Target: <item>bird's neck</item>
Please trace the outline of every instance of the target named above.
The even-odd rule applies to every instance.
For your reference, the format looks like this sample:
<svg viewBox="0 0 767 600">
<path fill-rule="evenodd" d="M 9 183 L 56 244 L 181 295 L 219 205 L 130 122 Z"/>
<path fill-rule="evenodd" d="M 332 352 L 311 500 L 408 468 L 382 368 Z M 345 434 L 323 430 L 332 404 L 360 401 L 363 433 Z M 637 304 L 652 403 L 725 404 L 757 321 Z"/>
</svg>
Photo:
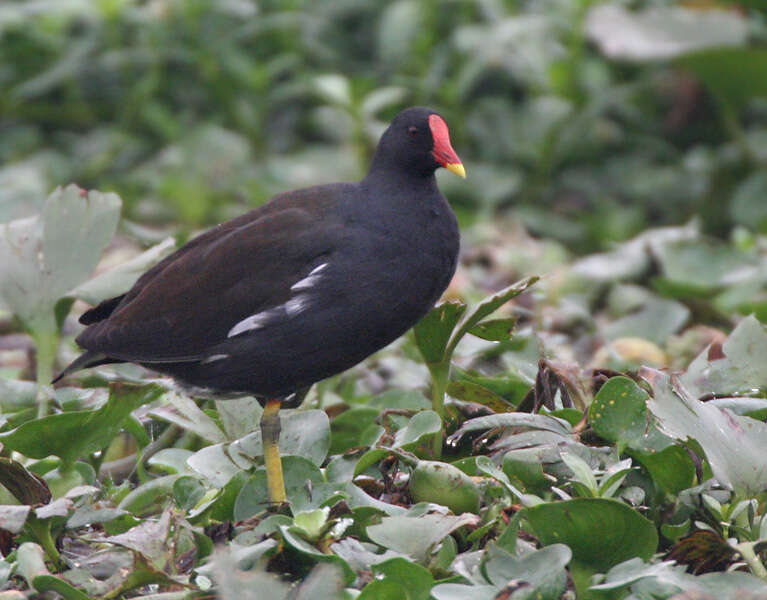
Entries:
<svg viewBox="0 0 767 600">
<path fill-rule="evenodd" d="M 415 193 L 420 194 L 427 194 L 438 193 L 436 178 L 433 171 L 425 172 L 420 172 L 398 165 L 392 161 L 377 160 L 376 156 L 367 175 L 361 182 L 363 186 L 374 186 L 380 191 L 395 194 L 400 191 L 411 195 Z"/>
</svg>

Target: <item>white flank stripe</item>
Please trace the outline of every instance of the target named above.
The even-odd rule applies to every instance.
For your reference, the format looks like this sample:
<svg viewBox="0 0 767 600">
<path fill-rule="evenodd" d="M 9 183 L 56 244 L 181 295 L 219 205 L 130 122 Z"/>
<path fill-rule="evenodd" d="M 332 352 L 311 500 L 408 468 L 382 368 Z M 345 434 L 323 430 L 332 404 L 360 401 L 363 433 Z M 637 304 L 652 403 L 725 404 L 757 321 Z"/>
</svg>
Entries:
<svg viewBox="0 0 767 600">
<path fill-rule="evenodd" d="M 206 364 L 226 359 L 230 357 L 230 355 L 226 354 L 216 354 L 209 357 L 208 357 L 201 361 L 201 364 Z"/>
<path fill-rule="evenodd" d="M 227 334 L 227 337 L 231 337 L 250 330 L 261 328 L 269 318 L 266 310 L 264 313 L 257 313 L 246 318 L 234 325 Z"/>
<path fill-rule="evenodd" d="M 316 285 L 320 278 L 319 274 L 328 266 L 328 263 L 324 263 L 313 269 L 306 278 L 304 278 L 295 283 L 290 289 L 294 292 L 304 291 Z"/>
</svg>

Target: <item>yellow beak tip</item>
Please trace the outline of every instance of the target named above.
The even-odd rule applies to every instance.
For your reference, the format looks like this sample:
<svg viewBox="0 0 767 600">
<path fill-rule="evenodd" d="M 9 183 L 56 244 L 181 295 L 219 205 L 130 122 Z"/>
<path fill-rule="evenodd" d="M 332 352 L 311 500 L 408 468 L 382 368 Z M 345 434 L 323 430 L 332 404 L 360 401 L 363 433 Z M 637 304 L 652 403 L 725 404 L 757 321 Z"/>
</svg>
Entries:
<svg viewBox="0 0 767 600">
<path fill-rule="evenodd" d="M 464 166 L 460 163 L 448 163 L 444 165 L 446 169 L 462 178 L 466 179 L 466 172 Z"/>
</svg>

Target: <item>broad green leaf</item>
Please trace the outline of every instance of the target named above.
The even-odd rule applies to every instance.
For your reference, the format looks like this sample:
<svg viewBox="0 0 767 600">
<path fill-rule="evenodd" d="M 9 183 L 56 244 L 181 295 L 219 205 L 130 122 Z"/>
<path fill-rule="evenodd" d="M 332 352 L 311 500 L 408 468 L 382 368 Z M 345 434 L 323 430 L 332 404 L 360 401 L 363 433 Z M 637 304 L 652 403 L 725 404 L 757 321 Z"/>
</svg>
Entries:
<svg viewBox="0 0 767 600">
<path fill-rule="evenodd" d="M 438 414 L 430 409 L 416 413 L 410 420 L 407 425 L 396 433 L 393 445 L 394 448 L 400 448 L 412 450 L 428 436 L 435 434 L 441 431 L 442 424 Z"/>
<path fill-rule="evenodd" d="M 180 448 L 164 448 L 153 455 L 147 460 L 147 464 L 154 469 L 168 474 L 179 473 L 179 474 L 191 472 L 191 470 L 187 463 L 187 459 L 194 455 L 192 451 Z"/>
<path fill-rule="evenodd" d="M 312 488 L 325 482 L 324 478 L 318 467 L 310 461 L 299 456 L 282 456 L 284 482 L 288 500 L 294 513 L 315 509 L 323 500 L 316 492 L 312 492 Z M 270 504 L 266 482 L 266 473 L 264 468 L 260 468 L 242 487 L 237 496 L 234 506 L 234 520 L 239 521 L 251 517 L 267 508 Z"/>
<path fill-rule="evenodd" d="M 135 409 L 158 398 L 164 391 L 160 388 L 155 386 L 131 386 L 123 384 L 112 387 L 108 402 L 101 408 L 97 410 L 65 412 L 30 421 L 9 432 L 0 434 L 0 441 L 6 447 L 21 453 L 30 458 L 44 458 L 51 455 L 60 457 L 64 464 L 72 464 L 78 458 L 107 447 L 119 432 L 125 418 Z"/>
<path fill-rule="evenodd" d="M 459 302 L 446 302 L 434 308 L 422 319 L 414 327 L 415 340 L 426 363 L 441 363 L 445 358 L 445 350 L 455 327 L 468 307 L 464 304 Z"/>
<path fill-rule="evenodd" d="M 533 587 L 541 598 L 557 598 L 564 592 L 567 581 L 565 570 L 566 565 L 571 561 L 572 551 L 565 544 L 553 544 L 521 556 L 515 556 L 496 546 L 487 550 L 483 569 L 488 581 L 498 587 L 499 593 L 512 580 L 522 581 Z"/>
<path fill-rule="evenodd" d="M 622 561 L 635 557 L 649 559 L 657 549 L 658 537 L 653 523 L 625 504 L 616 500 L 600 498 L 579 498 L 565 501 L 545 503 L 525 509 L 525 517 L 532 528 L 534 535 L 545 545 L 564 543 L 572 550 L 574 559 L 598 572 L 603 572 Z"/>
<path fill-rule="evenodd" d="M 478 523 L 477 516 L 467 514 L 457 516 L 434 514 L 426 514 L 418 517 L 402 516 L 384 517 L 380 524 L 367 527 L 367 533 L 371 540 L 382 546 L 409 556 L 418 562 L 422 562 L 426 560 L 431 549 L 445 537 L 455 530 L 465 525 Z"/>
<path fill-rule="evenodd" d="M 280 413 L 281 429 L 279 440 L 279 449 L 282 456 L 290 455 L 303 457 L 311 461 L 318 466 L 322 464 L 327 456 L 330 445 L 330 424 L 326 413 L 321 410 L 305 410 Z M 230 455 L 241 454 L 252 458 L 263 454 L 260 429 L 231 444 L 228 451 Z"/>
<path fill-rule="evenodd" d="M 617 443 L 619 452 L 627 447 L 644 452 L 659 451 L 670 445 L 672 441 L 658 430 L 651 413 L 647 409 L 648 394 L 629 377 L 611 377 L 600 389 L 589 408 L 589 421 L 596 434 L 609 441 Z"/>
<path fill-rule="evenodd" d="M 374 564 L 372 568 L 373 573 L 383 576 L 383 581 L 393 582 L 398 584 L 405 593 L 407 600 L 430 600 L 430 591 L 434 584 L 434 579 L 429 570 L 404 558 L 398 557 Z"/>
<path fill-rule="evenodd" d="M 640 373 L 653 387 L 654 397 L 648 405 L 658 420 L 660 427 L 666 434 L 683 441 L 693 437 L 702 447 L 714 476 L 724 486 L 735 491 L 740 496 L 751 497 L 767 488 L 767 465 L 764 460 L 764 449 L 767 445 L 767 424 L 747 417 L 739 416 L 691 397 L 680 380 L 673 380 L 664 373 L 643 367 Z"/>
<path fill-rule="evenodd" d="M 695 466 L 689 453 L 685 448 L 675 445 L 671 445 L 657 452 L 637 452 L 632 454 L 640 464 L 646 468 L 653 480 L 663 492 L 673 497 L 682 491 L 691 487 L 695 481 Z"/>
<path fill-rule="evenodd" d="M 680 377 L 680 383 L 694 396 L 699 397 L 705 394 L 730 395 L 749 393 L 755 389 L 767 389 L 767 371 L 764 366 L 767 362 L 767 330 L 756 318 L 750 316 L 743 319 L 732 332 L 722 346 L 725 358 L 709 361 L 707 351 L 702 352 L 689 367 L 686 373 Z"/>
<path fill-rule="evenodd" d="M 106 299 L 118 296 L 127 292 L 141 275 L 174 250 L 176 245 L 175 239 L 169 237 L 135 257 L 99 274 L 70 290 L 68 295 L 77 298 L 94 305 Z"/>
<path fill-rule="evenodd" d="M 170 391 L 165 394 L 164 400 L 169 404 L 154 408 L 150 414 L 157 418 L 176 425 L 197 435 L 209 442 L 216 443 L 225 441 L 226 437 L 214 420 L 198 407 L 194 400 L 185 394 L 174 391 Z"/>
<path fill-rule="evenodd" d="M 376 419 L 380 413 L 379 409 L 366 406 L 360 406 L 351 408 L 333 419 L 330 424 L 331 436 L 331 443 L 329 451 L 331 455 L 342 453 L 349 449 L 360 446 L 361 436 L 362 432 L 370 426 L 375 424 Z"/>
<path fill-rule="evenodd" d="M 95 267 L 103 249 L 113 236 L 118 223 L 121 203 L 119 197 L 114 193 L 104 194 L 94 191 L 86 192 L 73 184 L 63 188 L 57 188 L 47 199 L 41 215 L 0 225 L 0 304 L 5 305 L 33 331 L 54 331 L 53 313 L 56 302 L 75 286 L 84 281 Z"/>
<path fill-rule="evenodd" d="M 304 537 L 310 541 L 315 542 L 318 540 L 325 529 L 328 521 L 329 510 L 328 506 L 314 510 L 295 512 L 293 525 L 295 529 L 298 529 Z"/>
<path fill-rule="evenodd" d="M 246 397 L 234 399 L 216 401 L 216 407 L 225 433 L 228 440 L 235 440 L 243 437 L 254 431 L 258 430 L 260 425 L 260 421 L 263 411 L 258 401 L 252 397 Z"/>
<path fill-rule="evenodd" d="M 31 507 L 27 505 L 2 505 L 0 508 L 0 528 L 14 534 L 19 533 L 25 524 L 30 511 Z"/>
<path fill-rule="evenodd" d="M 720 52 L 719 46 L 738 46 L 745 43 L 748 33 L 748 24 L 745 18 L 733 11 L 717 10 L 700 10 L 679 6 L 657 6 L 635 11 L 612 4 L 600 4 L 590 10 L 586 22 L 586 33 L 608 57 L 615 59 L 628 59 L 641 61 L 673 58 L 690 52 L 707 48 L 718 48 L 713 53 Z"/>
<path fill-rule="evenodd" d="M 743 107 L 750 99 L 767 96 L 767 50 L 756 48 L 739 48 L 706 50 L 678 58 L 677 63 L 693 72 L 711 92 L 714 97 L 737 109 Z"/>
</svg>

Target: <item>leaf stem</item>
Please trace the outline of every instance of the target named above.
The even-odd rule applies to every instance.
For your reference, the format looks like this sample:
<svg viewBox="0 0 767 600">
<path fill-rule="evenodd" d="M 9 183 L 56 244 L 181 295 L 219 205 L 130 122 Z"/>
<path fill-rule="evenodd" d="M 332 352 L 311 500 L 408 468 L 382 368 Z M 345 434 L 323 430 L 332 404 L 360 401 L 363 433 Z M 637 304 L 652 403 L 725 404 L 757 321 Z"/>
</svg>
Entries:
<svg viewBox="0 0 767 600">
<path fill-rule="evenodd" d="M 57 332 L 41 331 L 33 333 L 33 337 L 36 347 L 36 364 L 37 400 L 38 408 L 37 417 L 40 418 L 47 416 L 48 412 L 49 398 L 49 391 L 53 373 L 53 367 L 59 340 Z"/>
<path fill-rule="evenodd" d="M 61 565 L 61 558 L 51 534 L 51 524 L 50 520 L 40 520 L 34 514 L 30 514 L 27 521 L 28 528 L 45 552 L 48 558 L 54 565 L 58 569 Z"/>
<path fill-rule="evenodd" d="M 754 550 L 757 542 L 743 542 L 735 545 L 734 547 L 748 565 L 753 574 L 763 580 L 767 581 L 767 570 L 759 558 Z"/>
<path fill-rule="evenodd" d="M 432 376 L 432 387 L 431 392 L 432 408 L 439 416 L 442 424 L 439 432 L 434 435 L 432 442 L 432 454 L 436 460 L 441 458 L 445 414 L 444 407 L 444 400 L 449 379 L 450 365 L 449 354 L 448 359 L 439 363 L 432 363 L 428 365 L 430 371 Z"/>
</svg>

